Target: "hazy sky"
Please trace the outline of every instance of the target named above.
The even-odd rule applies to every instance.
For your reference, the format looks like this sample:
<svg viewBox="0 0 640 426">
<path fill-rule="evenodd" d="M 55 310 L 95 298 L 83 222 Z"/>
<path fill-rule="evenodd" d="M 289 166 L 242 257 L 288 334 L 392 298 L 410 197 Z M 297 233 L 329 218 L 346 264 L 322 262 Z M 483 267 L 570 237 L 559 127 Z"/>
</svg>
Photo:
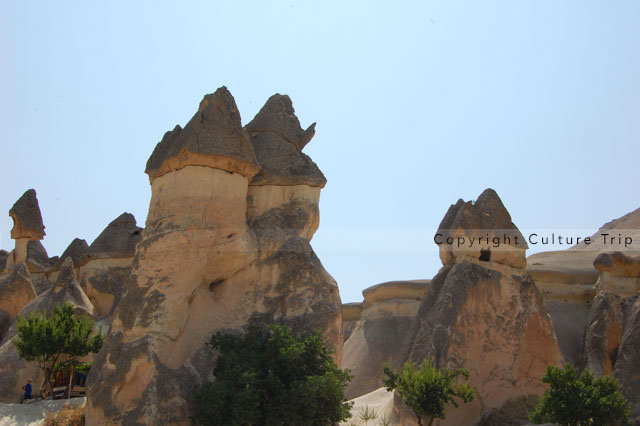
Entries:
<svg viewBox="0 0 640 426">
<path fill-rule="evenodd" d="M 360 300 L 363 288 L 385 280 L 431 278 L 441 266 L 432 236 L 449 205 L 459 198 L 474 199 L 488 186 L 497 190 L 519 228 L 589 231 L 640 206 L 637 188 L 640 181 L 640 1 L 442 1 L 438 2 L 324 1 L 75 2 L 5 1 L 0 20 L 0 112 L 1 140 L 0 247 L 11 250 L 9 208 L 27 188 L 36 188 L 47 234 L 43 242 L 50 256 L 59 255 L 75 236 L 91 242 L 107 224 L 125 210 L 144 224 L 151 192 L 144 164 L 164 132 L 191 119 L 204 95 L 225 84 L 234 96 L 246 124 L 274 92 L 290 94 L 303 127 L 317 120 L 317 135 L 305 149 L 329 179 L 321 197 L 321 225 L 312 242 L 325 267 L 338 282 L 344 303 Z"/>
</svg>

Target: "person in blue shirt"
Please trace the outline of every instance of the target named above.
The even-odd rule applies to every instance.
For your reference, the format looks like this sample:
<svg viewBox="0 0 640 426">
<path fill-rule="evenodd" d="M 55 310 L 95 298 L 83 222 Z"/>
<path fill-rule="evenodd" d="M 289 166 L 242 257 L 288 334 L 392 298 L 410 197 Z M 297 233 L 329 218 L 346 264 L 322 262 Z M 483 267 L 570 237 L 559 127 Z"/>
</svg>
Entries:
<svg viewBox="0 0 640 426">
<path fill-rule="evenodd" d="M 32 381 L 33 380 L 29 379 L 26 385 L 21 388 L 25 391 L 24 392 L 23 401 L 32 398 Z"/>
</svg>

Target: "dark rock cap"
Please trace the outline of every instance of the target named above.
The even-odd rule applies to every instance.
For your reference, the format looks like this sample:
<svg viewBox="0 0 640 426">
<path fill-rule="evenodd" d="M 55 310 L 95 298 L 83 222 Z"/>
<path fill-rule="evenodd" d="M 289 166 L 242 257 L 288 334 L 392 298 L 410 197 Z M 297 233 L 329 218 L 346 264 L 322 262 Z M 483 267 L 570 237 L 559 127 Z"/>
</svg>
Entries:
<svg viewBox="0 0 640 426">
<path fill-rule="evenodd" d="M 511 217 L 495 190 L 490 188 L 483 191 L 474 204 L 471 200 L 469 202 L 459 199 L 455 205 L 451 205 L 440 224 L 438 232 L 444 234 L 446 231 L 455 229 L 476 230 L 513 230 L 513 235 L 517 235 L 523 243 L 523 248 L 526 248 L 525 239 L 511 219 Z"/>
<path fill-rule="evenodd" d="M 129 213 L 124 213 L 111 222 L 93 242 L 86 251 L 80 264 L 84 264 L 92 259 L 103 258 L 114 258 L 133 257 L 135 253 L 135 248 L 137 243 L 141 238 L 141 234 L 143 229 L 137 226 L 135 217 Z"/>
<path fill-rule="evenodd" d="M 251 139 L 258 161 L 262 168 L 260 172 L 251 180 L 251 185 L 297 185 L 302 184 L 323 188 L 326 184 L 326 178 L 318 167 L 310 158 L 277 134 L 269 132 L 257 132 L 251 134 Z"/>
<path fill-rule="evenodd" d="M 247 134 L 242 127 L 240 115 L 235 102 L 230 92 L 223 86 L 214 93 L 206 95 L 201 102 L 198 111 L 184 128 L 177 126 L 171 131 L 166 133 L 161 141 L 157 145 L 147 163 L 145 172 L 149 175 L 151 180 L 172 171 L 191 165 L 207 166 L 241 174 L 251 179 L 260 169 Z"/>
<path fill-rule="evenodd" d="M 65 250 L 59 259 L 56 266 L 60 266 L 68 256 L 71 258 L 75 267 L 78 267 L 83 257 L 89 249 L 89 245 L 87 243 L 84 239 L 75 238 Z"/>
<path fill-rule="evenodd" d="M 13 218 L 14 226 L 11 232 L 11 239 L 28 238 L 36 240 L 41 240 L 45 234 L 41 213 L 36 195 L 35 189 L 29 189 L 20 197 L 9 211 L 9 215 Z"/>
<path fill-rule="evenodd" d="M 53 263 L 49 257 L 47 252 L 45 248 L 41 242 L 37 240 L 33 240 L 28 242 L 27 247 L 27 254 L 26 258 L 29 270 L 32 272 L 42 272 L 50 269 Z"/>
<path fill-rule="evenodd" d="M 599 272 L 608 272 L 615 276 L 631 277 L 633 278 L 640 277 L 640 257 L 632 257 L 618 251 L 612 252 L 601 253 L 593 260 L 593 265 Z"/>
<path fill-rule="evenodd" d="M 5 250 L 0 250 L 0 274 L 6 267 L 6 265 L 9 254 L 10 253 Z"/>
<path fill-rule="evenodd" d="M 274 133 L 283 138 L 288 142 L 301 151 L 308 142 L 312 139 L 315 134 L 315 127 L 316 123 L 311 124 L 306 130 L 303 130 L 297 117 L 290 98 L 286 95 L 274 94 L 268 100 L 252 121 L 246 125 L 247 131 L 251 133 L 258 132 L 269 132 Z"/>
<path fill-rule="evenodd" d="M 24 307 L 20 314 L 25 316 L 34 311 L 53 313 L 56 306 L 66 302 L 69 302 L 74 305 L 76 314 L 85 313 L 94 316 L 94 308 L 91 302 L 77 282 L 73 268 L 73 262 L 71 258 L 67 258 L 62 264 L 58 277 L 54 286 L 38 296 L 37 298 Z"/>
</svg>

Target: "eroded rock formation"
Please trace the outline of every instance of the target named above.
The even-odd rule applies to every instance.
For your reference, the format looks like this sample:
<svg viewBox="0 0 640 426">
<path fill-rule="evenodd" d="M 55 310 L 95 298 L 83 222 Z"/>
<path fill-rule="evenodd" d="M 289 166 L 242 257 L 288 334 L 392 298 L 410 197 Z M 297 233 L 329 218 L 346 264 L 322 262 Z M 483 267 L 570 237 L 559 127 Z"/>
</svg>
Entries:
<svg viewBox="0 0 640 426">
<path fill-rule="evenodd" d="M 124 213 L 111 222 L 95 240 L 87 248 L 84 240 L 74 240 L 64 253 L 63 257 L 67 255 L 74 259 L 74 264 L 79 268 L 78 275 L 81 285 L 94 306 L 97 318 L 110 317 L 125 291 L 125 287 L 130 274 L 137 243 L 142 239 L 142 228 L 138 227 L 135 217 L 129 213 Z"/>
<path fill-rule="evenodd" d="M 428 358 L 439 367 L 464 367 L 470 371 L 470 382 L 477 390 L 477 398 L 471 403 L 450 411 L 442 424 L 461 425 L 475 424 L 482 418 L 501 408 L 507 401 L 526 395 L 542 393 L 545 388 L 541 380 L 547 365 L 559 364 L 562 360 L 550 319 L 546 311 L 542 297 L 533 280 L 525 271 L 524 250 L 523 246 L 512 246 L 496 257 L 492 251 L 490 259 L 475 250 L 472 255 L 441 254 L 444 266 L 431 282 L 427 293 L 421 304 L 406 343 L 406 359 L 419 363 Z M 452 220 L 453 214 L 456 218 L 463 214 L 467 238 L 473 235 L 473 229 L 486 229 L 512 230 L 512 236 L 520 235 L 494 190 L 486 190 L 474 205 L 460 201 L 450 209 L 440 225 L 439 233 L 445 234 L 459 219 Z M 407 414 L 402 422 L 413 423 L 413 417 Z"/>
<path fill-rule="evenodd" d="M 0 401 L 7 403 L 18 402 L 21 394 L 21 387 L 28 379 L 32 379 L 35 387 L 42 381 L 42 373 L 36 363 L 20 359 L 18 352 L 12 342 L 17 334 L 15 323 L 6 332 L 0 348 Z M 67 258 L 63 264 L 54 286 L 38 296 L 23 308 L 19 313 L 26 317 L 33 311 L 52 313 L 56 306 L 68 302 L 74 306 L 77 314 L 86 314 L 94 317 L 94 310 L 93 306 L 79 285 L 76 279 L 71 258 Z M 25 265 L 20 265 L 23 269 Z"/>
<path fill-rule="evenodd" d="M 351 370 L 354 376 L 347 389 L 346 394 L 348 398 L 354 398 L 371 392 L 383 386 L 382 373 L 384 362 L 390 362 L 396 368 L 402 359 L 402 346 L 421 302 L 427 290 L 429 280 L 417 280 L 415 281 L 394 281 L 382 283 L 368 288 L 363 291 L 364 298 L 361 316 L 350 337 L 345 343 L 343 367 Z"/>
<path fill-rule="evenodd" d="M 86 419 L 88 424 L 188 424 L 193 388 L 212 375 L 213 355 L 205 345 L 215 331 L 240 329 L 250 321 L 276 321 L 290 325 L 296 332 L 320 329 L 340 360 L 342 345 L 341 305 L 337 285 L 314 254 L 309 242 L 319 223 L 318 200 L 325 179 L 317 167 L 301 150 L 313 134 L 313 128 L 302 131 L 287 96 L 273 96 L 246 129 L 242 128 L 239 112 L 230 93 L 224 87 L 204 97 L 196 114 L 183 129 L 179 126 L 164 136 L 149 159 L 146 171 L 150 178 L 152 195 L 146 226 L 136 250 L 127 290 L 113 315 L 110 333 L 91 373 Z"/>
</svg>

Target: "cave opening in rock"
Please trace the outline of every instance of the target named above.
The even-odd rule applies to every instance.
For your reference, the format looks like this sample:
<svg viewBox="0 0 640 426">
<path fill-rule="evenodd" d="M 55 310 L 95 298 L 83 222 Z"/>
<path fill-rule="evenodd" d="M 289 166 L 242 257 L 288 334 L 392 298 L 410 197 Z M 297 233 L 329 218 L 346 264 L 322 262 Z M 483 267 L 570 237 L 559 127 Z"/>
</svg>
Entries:
<svg viewBox="0 0 640 426">
<path fill-rule="evenodd" d="M 489 262 L 491 254 L 490 249 L 481 249 L 480 254 L 479 260 Z"/>
<path fill-rule="evenodd" d="M 214 291 L 219 287 L 220 287 L 225 280 L 223 279 L 219 279 L 221 280 L 212 281 L 209 285 L 208 287 L 209 291 L 213 292 Z"/>
</svg>

